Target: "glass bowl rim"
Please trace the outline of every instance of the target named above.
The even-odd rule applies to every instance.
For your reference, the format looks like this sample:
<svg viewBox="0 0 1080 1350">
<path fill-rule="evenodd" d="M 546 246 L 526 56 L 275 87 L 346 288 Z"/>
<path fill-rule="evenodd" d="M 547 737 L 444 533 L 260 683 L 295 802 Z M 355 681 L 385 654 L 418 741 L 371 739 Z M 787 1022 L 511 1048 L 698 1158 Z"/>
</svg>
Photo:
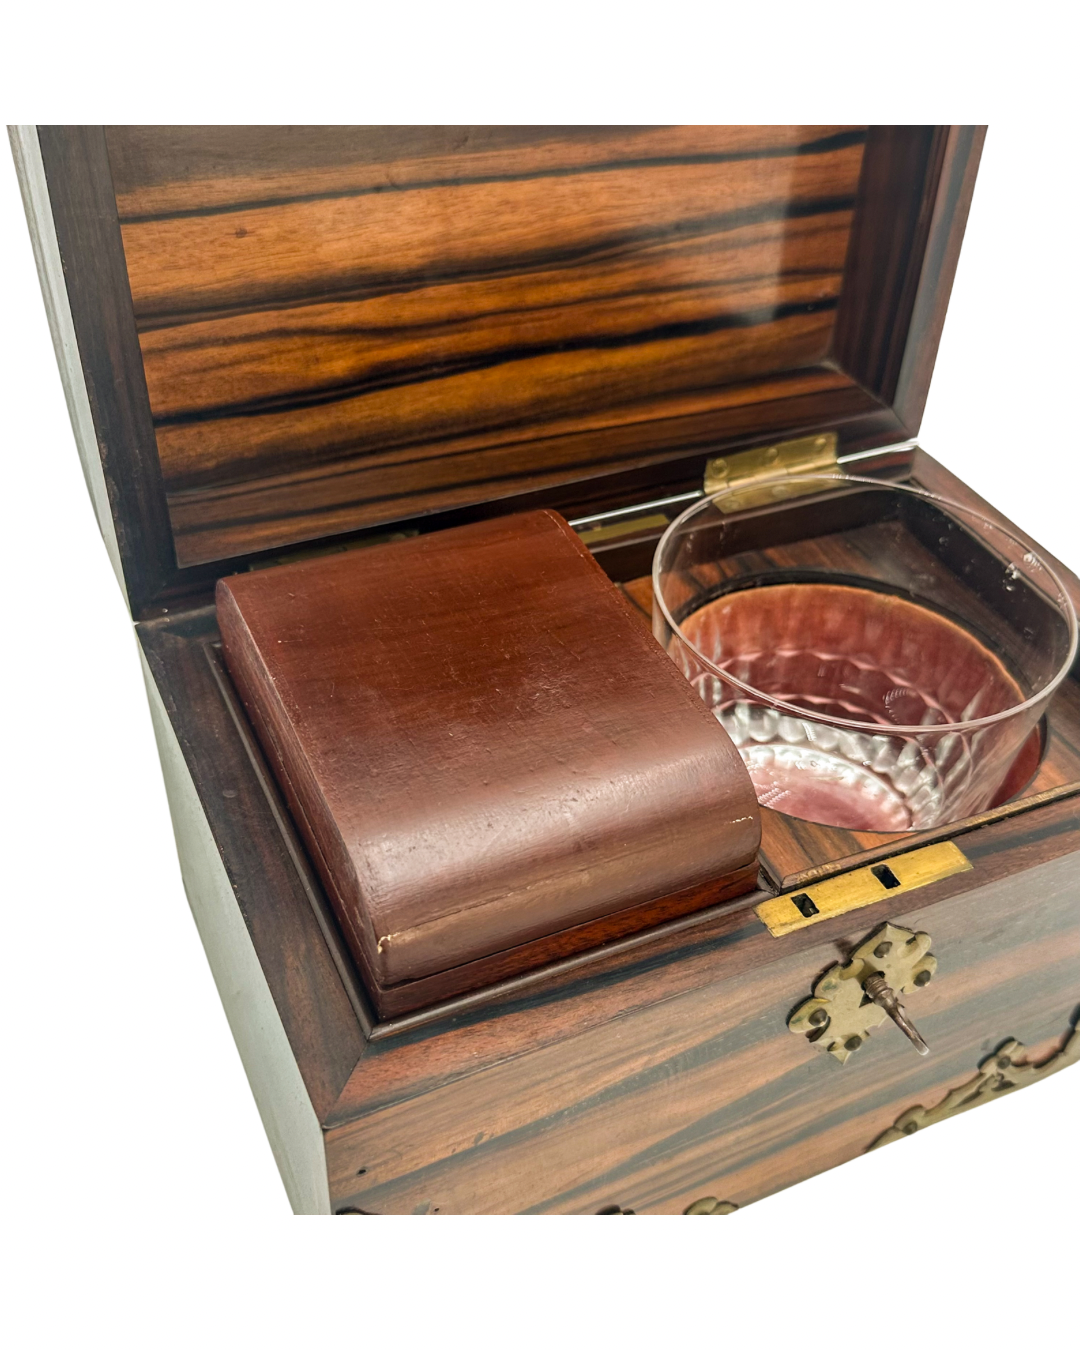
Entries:
<svg viewBox="0 0 1080 1350">
<path fill-rule="evenodd" d="M 978 522 L 1024 549 L 1055 584 L 1069 634 L 1069 650 L 1056 673 L 1043 688 L 1030 697 L 995 714 L 966 721 L 913 726 L 872 723 L 851 719 L 819 716 L 812 711 L 770 696 L 719 668 L 690 640 L 674 619 L 660 591 L 660 561 L 666 544 L 689 519 L 721 498 L 744 491 L 744 487 L 730 487 L 696 500 L 667 526 L 655 549 L 652 567 L 652 596 L 672 632 L 689 648 L 711 673 L 765 705 L 801 719 L 871 735 L 936 736 L 971 732 L 1009 720 L 1038 705 L 1046 703 L 1068 675 L 1077 655 L 1079 627 L 1076 609 L 1062 579 L 1039 552 L 1018 535 L 983 514 L 942 495 L 906 484 L 841 473 L 793 475 L 782 480 L 786 483 L 860 484 L 922 498 Z"/>
</svg>

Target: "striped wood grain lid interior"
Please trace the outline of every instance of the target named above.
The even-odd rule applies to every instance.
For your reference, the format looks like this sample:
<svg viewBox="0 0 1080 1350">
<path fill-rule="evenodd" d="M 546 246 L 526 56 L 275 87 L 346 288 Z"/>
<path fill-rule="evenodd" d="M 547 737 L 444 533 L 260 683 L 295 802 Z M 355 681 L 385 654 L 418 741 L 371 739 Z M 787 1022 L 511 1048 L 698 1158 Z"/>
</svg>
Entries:
<svg viewBox="0 0 1080 1350">
<path fill-rule="evenodd" d="M 762 434 L 866 410 L 869 395 L 829 359 L 866 137 L 863 129 L 828 127 L 487 128 L 357 127 L 204 128 L 120 127 L 107 129 L 107 146 L 177 557 L 181 565 L 206 562 L 647 464 L 760 430 Z"/>
</svg>

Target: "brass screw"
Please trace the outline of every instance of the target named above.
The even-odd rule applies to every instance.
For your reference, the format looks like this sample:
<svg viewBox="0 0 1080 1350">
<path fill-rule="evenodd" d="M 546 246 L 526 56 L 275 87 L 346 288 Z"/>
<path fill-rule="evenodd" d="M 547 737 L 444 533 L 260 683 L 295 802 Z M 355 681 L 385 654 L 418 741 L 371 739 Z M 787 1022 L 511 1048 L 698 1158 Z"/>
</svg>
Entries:
<svg viewBox="0 0 1080 1350">
<path fill-rule="evenodd" d="M 861 1046 L 862 1041 L 861 1037 L 852 1035 L 844 1043 L 844 1047 L 847 1051 L 852 1052 Z"/>
<path fill-rule="evenodd" d="M 828 1015 L 824 1009 L 818 1008 L 808 1016 L 808 1020 L 809 1024 L 815 1027 L 823 1026 L 829 1020 Z"/>
<path fill-rule="evenodd" d="M 892 942 L 887 940 L 878 944 L 873 953 L 875 957 L 880 958 L 887 956 L 892 949 Z"/>
<path fill-rule="evenodd" d="M 929 969 L 924 969 L 917 974 L 914 979 L 914 983 L 916 987 L 924 987 L 932 979 L 932 973 Z"/>
<path fill-rule="evenodd" d="M 914 1133 L 918 1130 L 918 1124 L 914 1121 L 909 1121 L 903 1128 L 903 1134 L 910 1135 Z"/>
<path fill-rule="evenodd" d="M 996 1061 L 996 1067 L 1000 1070 L 1005 1070 L 1012 1067 L 1012 1061 L 1006 1056 L 999 1056 Z"/>
</svg>

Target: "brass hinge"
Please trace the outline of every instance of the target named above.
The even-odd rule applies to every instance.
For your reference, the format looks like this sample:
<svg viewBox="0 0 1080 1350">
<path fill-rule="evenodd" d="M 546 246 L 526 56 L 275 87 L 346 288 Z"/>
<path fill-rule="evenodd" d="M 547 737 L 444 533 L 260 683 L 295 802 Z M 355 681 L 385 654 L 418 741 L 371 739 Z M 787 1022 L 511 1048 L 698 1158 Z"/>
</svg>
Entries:
<svg viewBox="0 0 1080 1350">
<path fill-rule="evenodd" d="M 813 486 L 787 481 L 799 475 L 838 471 L 838 438 L 836 432 L 829 432 L 747 450 L 707 461 L 704 482 L 705 495 L 727 492 L 719 508 L 726 512 L 763 505 L 812 492 Z"/>
</svg>

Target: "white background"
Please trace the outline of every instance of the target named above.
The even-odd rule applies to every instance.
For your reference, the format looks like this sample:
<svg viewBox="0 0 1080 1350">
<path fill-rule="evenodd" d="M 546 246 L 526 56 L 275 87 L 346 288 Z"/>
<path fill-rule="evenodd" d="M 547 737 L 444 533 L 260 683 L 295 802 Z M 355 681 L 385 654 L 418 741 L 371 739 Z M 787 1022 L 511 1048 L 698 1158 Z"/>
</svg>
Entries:
<svg viewBox="0 0 1080 1350">
<path fill-rule="evenodd" d="M 0 257 L 3 305 L 3 743 L 2 1153 L 3 1313 L 12 1346 L 291 1345 L 314 1341 L 479 1344 L 570 1342 L 909 1345 L 1016 1345 L 1021 1338 L 1077 1343 L 1075 1214 L 1080 1197 L 1080 1069 L 804 1183 L 707 1229 L 671 1222 L 614 1227 L 511 1219 L 386 1220 L 377 1228 L 292 1219 L 183 895 L 130 623 L 95 527 L 73 445 L 11 164 L 0 157 Z M 1072 36 L 1052 7 L 1031 7 L 1017 28 L 986 7 L 912 6 L 872 20 L 866 7 L 770 7 L 751 19 L 722 9 L 638 11 L 632 5 L 528 11 L 270 12 L 185 9 L 182 15 L 94 10 L 8 28 L 7 121 L 989 121 L 991 126 L 921 439 L 940 459 L 1076 570 L 1080 568 L 1075 372 L 1076 261 L 1075 132 L 1068 104 Z"/>
</svg>

